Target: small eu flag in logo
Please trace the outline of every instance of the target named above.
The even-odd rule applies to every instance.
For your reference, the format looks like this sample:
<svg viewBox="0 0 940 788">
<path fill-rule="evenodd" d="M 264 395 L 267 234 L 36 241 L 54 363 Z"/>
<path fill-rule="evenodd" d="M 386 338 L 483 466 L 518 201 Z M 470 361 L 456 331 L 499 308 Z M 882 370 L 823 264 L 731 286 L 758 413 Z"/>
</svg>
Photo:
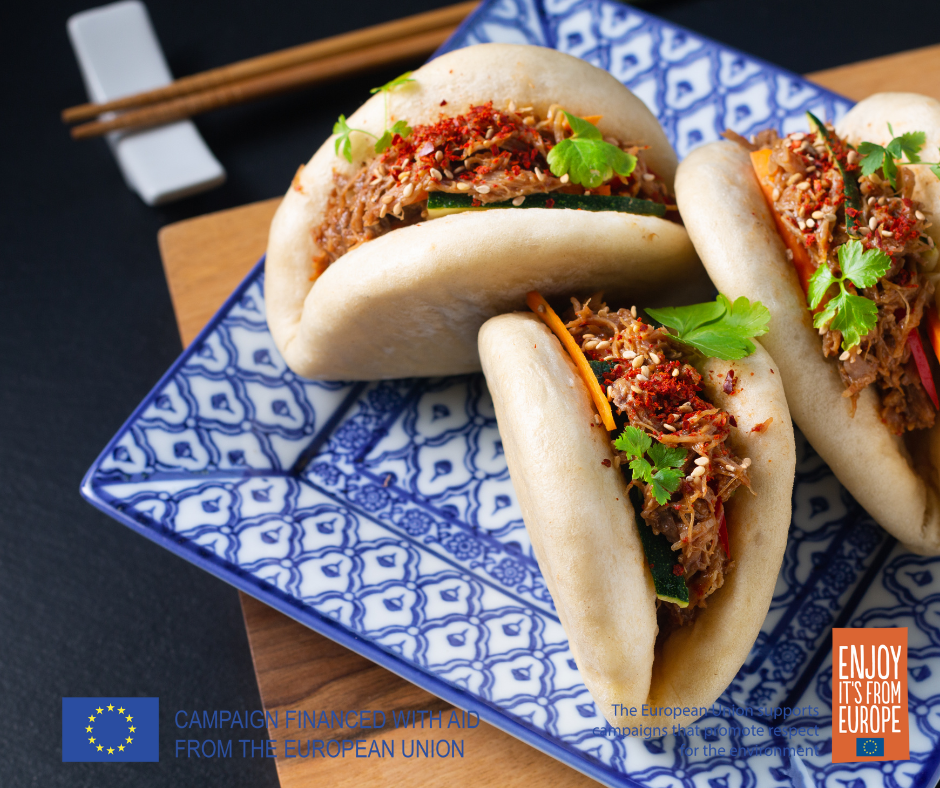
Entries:
<svg viewBox="0 0 940 788">
<path fill-rule="evenodd" d="M 159 762 L 159 699 L 154 697 L 108 698 L 62 697 L 62 762 Z"/>
<path fill-rule="evenodd" d="M 884 757 L 884 738 L 856 738 L 856 757 Z"/>
</svg>

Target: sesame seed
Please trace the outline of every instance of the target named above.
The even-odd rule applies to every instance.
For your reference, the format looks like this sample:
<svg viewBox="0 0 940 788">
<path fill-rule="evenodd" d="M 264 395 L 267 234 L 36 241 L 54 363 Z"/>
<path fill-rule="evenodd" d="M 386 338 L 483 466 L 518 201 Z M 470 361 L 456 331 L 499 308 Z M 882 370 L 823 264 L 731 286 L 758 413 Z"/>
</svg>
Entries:
<svg viewBox="0 0 940 788">
<path fill-rule="evenodd" d="M 847 361 L 849 358 L 850 354 L 848 350 L 846 350 L 839 356 L 839 360 L 843 362 Z"/>
<path fill-rule="evenodd" d="M 873 195 L 869 197 L 867 201 L 869 205 L 875 205 L 877 201 L 877 197 Z"/>
<path fill-rule="evenodd" d="M 802 173 L 793 173 L 787 180 L 787 185 L 792 185 L 797 183 L 802 180 Z"/>
<path fill-rule="evenodd" d="M 514 102 L 510 100 L 507 107 L 507 111 L 515 113 L 516 109 Z"/>
<path fill-rule="evenodd" d="M 920 210 L 916 210 L 915 215 L 916 219 L 920 221 L 924 221 L 926 217 L 925 216 Z"/>
<path fill-rule="evenodd" d="M 525 199 L 525 196 L 518 196 L 512 200 L 512 205 L 516 206 L 517 207 L 522 205 Z"/>
<path fill-rule="evenodd" d="M 772 197 L 773 201 L 775 202 L 779 200 L 781 194 L 779 188 L 775 188 L 773 192 Z"/>
<path fill-rule="evenodd" d="M 878 200 L 878 205 L 881 206 L 885 206 L 887 203 L 887 199 L 885 196 L 881 196 Z"/>
<path fill-rule="evenodd" d="M 645 362 L 645 356 L 639 355 L 633 359 L 632 364 L 632 368 L 636 369 L 640 368 Z"/>
<path fill-rule="evenodd" d="M 709 465 L 710 461 L 708 457 L 704 456 L 700 456 L 694 460 L 694 463 L 699 466 L 705 466 Z"/>
<path fill-rule="evenodd" d="M 442 161 L 444 155 L 442 151 L 438 150 L 435 154 L 435 158 L 438 162 Z"/>
<path fill-rule="evenodd" d="M 631 391 L 634 393 L 638 394 L 643 393 L 641 389 L 635 385 L 631 385 Z"/>
<path fill-rule="evenodd" d="M 816 210 L 818 211 L 814 211 L 811 215 L 813 219 L 819 220 L 824 218 L 825 214 L 821 211 Z"/>
<path fill-rule="evenodd" d="M 397 179 L 401 182 L 403 182 L 409 178 L 410 172 L 407 170 L 403 170 L 397 177 Z"/>
<path fill-rule="evenodd" d="M 698 466 L 693 470 L 691 474 L 690 474 L 692 478 L 698 478 L 705 475 L 706 471 L 703 466 Z"/>
<path fill-rule="evenodd" d="M 654 181 L 656 176 L 652 173 L 645 173 L 643 176 L 643 180 L 650 182 Z"/>
<path fill-rule="evenodd" d="M 744 458 L 741 464 L 743 468 L 747 468 L 751 466 L 752 462 L 751 458 Z"/>
<path fill-rule="evenodd" d="M 597 341 L 593 340 L 589 340 L 584 342 L 582 348 L 586 351 L 592 350 L 597 346 Z"/>
<path fill-rule="evenodd" d="M 387 205 L 394 200 L 394 196 L 391 194 L 385 194 L 381 199 L 381 204 Z"/>
<path fill-rule="evenodd" d="M 808 181 L 804 181 L 796 185 L 798 190 L 804 191 L 808 190 L 812 184 Z"/>
<path fill-rule="evenodd" d="M 869 220 L 868 226 L 873 232 L 877 228 L 878 224 L 878 219 L 873 215 Z"/>
<path fill-rule="evenodd" d="M 392 209 L 392 213 L 400 217 L 403 214 L 401 202 L 396 202 Z"/>
<path fill-rule="evenodd" d="M 893 232 L 882 229 L 879 231 L 881 236 L 887 238 L 892 238 L 894 234 L 893 233 Z"/>
<path fill-rule="evenodd" d="M 536 176 L 539 182 L 544 182 L 545 178 L 544 174 L 539 167 L 535 167 L 534 170 Z"/>
<path fill-rule="evenodd" d="M 641 374 L 637 375 L 636 380 L 643 382 L 648 382 L 649 378 L 645 375 L 644 374 Z"/>
<path fill-rule="evenodd" d="M 560 181 L 565 184 L 569 183 L 570 178 L 568 173 L 565 173 L 562 177 L 561 175 Z"/>
<path fill-rule="evenodd" d="M 532 106 L 526 106 L 528 107 L 523 107 L 518 110 L 519 113 L 525 113 L 530 112 L 534 109 L 533 108 Z"/>
<path fill-rule="evenodd" d="M 414 184 L 410 183 L 405 186 L 403 193 L 403 198 L 408 198 L 413 194 L 414 190 Z"/>
<path fill-rule="evenodd" d="M 454 177 L 454 173 L 447 169 L 444 170 L 444 175 L 449 179 L 453 179 Z"/>
<path fill-rule="evenodd" d="M 604 340 L 596 343 L 595 349 L 599 351 L 609 349 L 610 345 L 610 341 Z"/>
<path fill-rule="evenodd" d="M 655 352 L 650 352 L 649 356 L 654 365 L 658 365 L 660 363 L 661 359 Z"/>
<path fill-rule="evenodd" d="M 523 119 L 523 124 L 530 127 L 536 125 L 536 120 L 533 116 L 529 115 Z"/>
<path fill-rule="evenodd" d="M 680 373 L 680 371 L 678 367 L 671 372 L 672 377 L 678 377 Z"/>
<path fill-rule="evenodd" d="M 388 206 L 386 205 L 382 205 L 379 212 L 379 218 L 384 218 L 388 211 Z"/>
<path fill-rule="evenodd" d="M 799 225 L 800 230 L 805 230 L 806 228 L 806 223 L 801 219 L 797 219 L 798 227 Z"/>
<path fill-rule="evenodd" d="M 664 429 L 669 431 L 670 432 L 676 432 L 676 428 L 670 424 L 664 423 L 663 426 Z"/>
<path fill-rule="evenodd" d="M 465 171 L 466 171 L 466 167 L 462 165 L 458 167 L 454 170 L 454 174 L 459 174 Z"/>
<path fill-rule="evenodd" d="M 847 155 L 847 162 L 850 164 L 855 164 L 858 159 L 858 153 L 854 150 L 850 150 Z"/>
<path fill-rule="evenodd" d="M 637 317 L 637 309 L 635 305 L 633 305 L 630 310 L 631 314 L 634 319 Z"/>
<path fill-rule="evenodd" d="M 806 168 L 806 172 L 808 173 L 812 173 L 816 171 L 816 169 L 817 169 L 815 165 L 811 165 Z"/>
<path fill-rule="evenodd" d="M 815 227 L 815 223 L 814 219 L 810 218 L 806 220 L 806 226 L 811 229 Z"/>
<path fill-rule="evenodd" d="M 471 184 L 464 182 L 460 182 L 456 184 L 456 188 L 461 191 L 467 191 L 471 189 Z"/>
<path fill-rule="evenodd" d="M 691 403 L 685 401 L 677 410 L 681 413 L 690 413 L 693 409 Z"/>
<path fill-rule="evenodd" d="M 637 354 L 634 351 L 630 350 L 624 350 L 623 353 L 623 358 L 627 359 L 631 359 L 635 358 Z"/>
<path fill-rule="evenodd" d="M 491 190 L 489 186 L 485 185 L 479 185 L 474 187 L 478 193 L 485 194 L 489 193 Z"/>
<path fill-rule="evenodd" d="M 495 132 L 495 128 L 489 127 L 485 135 L 485 140 L 490 140 L 493 136 Z"/>
<path fill-rule="evenodd" d="M 431 168 L 430 173 L 431 177 L 440 182 L 443 178 L 443 174 L 439 170 L 435 168 Z"/>
<path fill-rule="evenodd" d="M 727 464 L 724 466 L 727 471 L 732 472 L 732 473 L 736 471 L 736 467 L 730 464 Z"/>
</svg>

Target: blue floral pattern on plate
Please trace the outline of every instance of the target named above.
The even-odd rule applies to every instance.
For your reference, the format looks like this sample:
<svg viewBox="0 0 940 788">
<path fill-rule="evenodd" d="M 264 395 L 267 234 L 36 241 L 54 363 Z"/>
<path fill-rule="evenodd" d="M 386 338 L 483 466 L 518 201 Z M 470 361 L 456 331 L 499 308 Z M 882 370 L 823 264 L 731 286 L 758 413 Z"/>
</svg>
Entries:
<svg viewBox="0 0 940 788">
<path fill-rule="evenodd" d="M 265 321 L 262 261 L 106 447 L 83 481 L 82 494 L 110 515 L 258 598 L 457 705 L 478 709 L 483 718 L 610 786 L 787 786 L 798 772 L 807 784 L 851 786 L 933 786 L 940 763 L 940 561 L 907 554 L 878 529 L 801 437 L 790 541 L 770 612 L 749 658 L 720 701 L 721 706 L 819 706 L 822 738 L 789 742 L 821 749 L 818 758 L 687 756 L 685 746 L 785 746 L 778 738 L 721 733 L 721 717 L 702 718 L 703 738 L 613 739 L 593 734 L 605 721 L 582 683 L 526 535 L 510 482 L 489 396 L 482 376 L 348 384 L 304 381 L 289 371 L 274 345 Z M 850 107 L 848 101 L 772 66 L 611 0 L 490 0 L 465 22 L 442 51 L 491 40 L 552 46 L 608 69 L 655 111 L 680 156 L 731 128 L 744 135 L 771 125 L 783 131 L 805 127 L 804 112 L 836 120 Z M 832 626 L 908 626 L 911 761 L 834 765 L 830 763 L 831 633 Z M 787 722 L 815 724 L 816 719 L 792 718 Z"/>
</svg>

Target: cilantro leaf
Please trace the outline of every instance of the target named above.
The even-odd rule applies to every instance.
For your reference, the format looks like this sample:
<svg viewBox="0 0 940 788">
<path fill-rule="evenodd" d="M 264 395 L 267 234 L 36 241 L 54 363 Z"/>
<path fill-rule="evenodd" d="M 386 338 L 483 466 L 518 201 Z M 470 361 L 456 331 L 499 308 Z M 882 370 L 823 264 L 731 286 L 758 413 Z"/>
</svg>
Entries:
<svg viewBox="0 0 940 788">
<path fill-rule="evenodd" d="M 940 164 L 933 164 L 928 167 L 934 175 L 940 180 Z"/>
<path fill-rule="evenodd" d="M 847 278 L 858 287 L 871 287 L 883 276 L 887 273 L 891 265 L 891 258 L 882 250 L 873 248 L 865 250 L 861 242 L 857 240 L 851 240 L 838 248 L 838 257 L 843 278 Z"/>
<path fill-rule="evenodd" d="M 898 171 L 895 159 L 890 153 L 884 157 L 882 168 L 884 175 L 891 185 L 892 189 L 897 189 L 897 175 Z"/>
<path fill-rule="evenodd" d="M 821 265 L 810 279 L 808 291 L 808 301 L 812 309 L 816 309 L 832 283 L 838 283 L 840 290 L 814 318 L 814 327 L 820 328 L 828 325 L 830 329 L 840 331 L 843 336 L 842 348 L 846 351 L 859 344 L 861 338 L 868 334 L 877 322 L 877 306 L 873 301 L 863 296 L 852 294 L 846 290 L 845 280 L 860 288 L 873 286 L 890 268 L 891 258 L 879 249 L 865 249 L 860 241 L 852 240 L 838 248 L 838 255 L 842 276 L 836 277 L 826 265 Z"/>
<path fill-rule="evenodd" d="M 630 461 L 629 466 L 633 474 L 632 478 L 635 480 L 642 480 L 651 485 L 653 477 L 653 471 L 649 462 L 642 458 L 637 458 Z"/>
<path fill-rule="evenodd" d="M 345 115 L 340 115 L 333 128 L 333 134 L 338 135 L 335 141 L 334 148 L 335 155 L 340 155 L 341 148 L 343 156 L 351 163 L 352 159 L 350 135 L 353 130 L 348 125 Z"/>
<path fill-rule="evenodd" d="M 900 147 L 902 151 L 906 155 L 909 162 L 916 163 L 920 161 L 919 153 L 925 144 L 926 140 L 926 134 L 922 131 L 904 133 L 896 138 L 900 143 Z"/>
<path fill-rule="evenodd" d="M 414 72 L 408 71 L 385 84 L 379 87 L 373 88 L 369 91 L 372 95 L 381 92 L 390 92 L 408 83 L 417 81 L 409 77 Z"/>
<path fill-rule="evenodd" d="M 396 135 L 406 138 L 412 133 L 412 129 L 408 125 L 406 120 L 399 120 L 378 139 L 374 147 L 375 153 L 379 154 L 385 151 L 391 145 L 393 140 Z"/>
<path fill-rule="evenodd" d="M 707 356 L 728 360 L 740 359 L 754 352 L 755 347 L 750 338 L 767 333 L 770 316 L 769 310 L 759 302 L 751 302 L 743 296 L 732 303 L 725 295 L 719 295 L 716 301 L 688 306 L 646 310 L 648 315 L 674 331 L 677 338 L 684 343 L 690 345 Z"/>
<path fill-rule="evenodd" d="M 885 156 L 886 151 L 882 146 L 868 142 L 861 142 L 857 149 L 861 157 L 860 162 L 862 176 L 870 175 L 881 167 Z"/>
<path fill-rule="evenodd" d="M 565 112 L 566 117 L 574 133 L 572 137 L 563 140 L 552 148 L 548 155 L 547 159 L 551 173 L 559 178 L 568 173 L 571 182 L 582 185 L 589 189 L 597 187 L 617 174 L 626 177 L 632 173 L 636 165 L 636 157 L 605 141 L 597 127 L 585 120 Z"/>
<path fill-rule="evenodd" d="M 653 475 L 651 483 L 654 497 L 660 505 L 664 505 L 678 488 L 684 475 L 681 471 L 673 469 L 662 469 L 657 471 Z"/>
<path fill-rule="evenodd" d="M 656 441 L 648 450 L 648 453 L 656 467 L 661 469 L 668 468 L 680 468 L 684 463 L 688 453 L 688 450 L 678 447 L 671 447 Z"/>
<path fill-rule="evenodd" d="M 817 308 L 828 290 L 832 284 L 838 281 L 826 264 L 821 264 L 816 270 L 809 280 L 807 297 L 810 308 L 814 310 Z"/>
<path fill-rule="evenodd" d="M 626 453 L 632 457 L 641 457 L 649 450 L 652 440 L 648 434 L 637 428 L 632 426 L 627 426 L 622 433 L 615 441 L 615 448 Z"/>
</svg>

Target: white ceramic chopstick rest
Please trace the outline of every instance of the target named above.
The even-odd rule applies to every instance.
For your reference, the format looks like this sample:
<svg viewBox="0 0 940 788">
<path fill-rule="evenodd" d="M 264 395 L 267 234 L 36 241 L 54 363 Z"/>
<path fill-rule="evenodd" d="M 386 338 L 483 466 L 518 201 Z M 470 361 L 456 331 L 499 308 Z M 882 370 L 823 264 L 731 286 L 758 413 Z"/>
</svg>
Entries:
<svg viewBox="0 0 940 788">
<path fill-rule="evenodd" d="M 125 0 L 75 14 L 67 21 L 67 30 L 78 61 L 90 101 L 98 103 L 162 86 L 171 82 L 172 77 L 144 4 L 138 0 Z M 106 136 L 128 185 L 149 205 L 165 203 L 220 185 L 226 178 L 225 170 L 212 153 L 191 121 L 181 121 L 159 127 L 140 131 L 117 131 Z"/>
</svg>

